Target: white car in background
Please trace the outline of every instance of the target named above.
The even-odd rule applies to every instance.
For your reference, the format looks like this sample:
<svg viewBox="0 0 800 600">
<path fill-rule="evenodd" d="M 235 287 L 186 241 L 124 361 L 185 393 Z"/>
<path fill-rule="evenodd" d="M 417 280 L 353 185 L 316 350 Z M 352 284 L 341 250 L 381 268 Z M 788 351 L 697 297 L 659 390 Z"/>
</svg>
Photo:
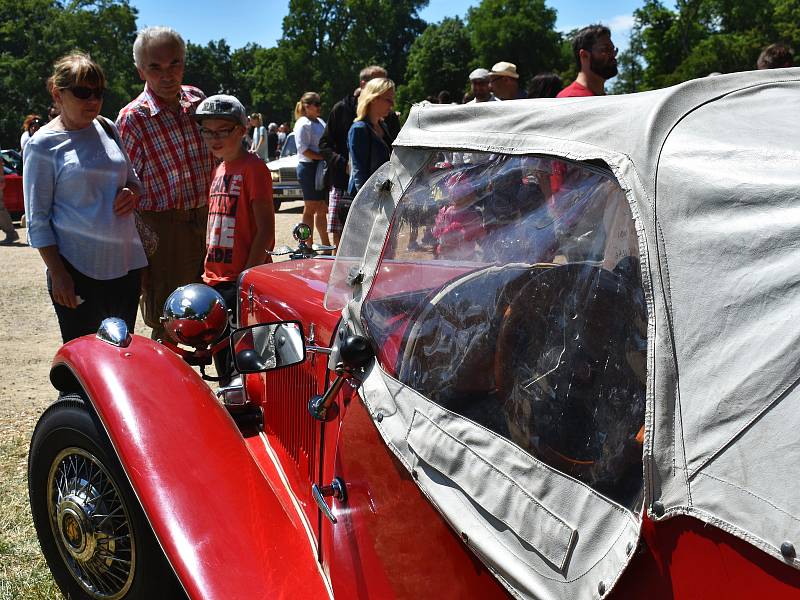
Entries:
<svg viewBox="0 0 800 600">
<path fill-rule="evenodd" d="M 273 195 L 275 211 L 279 210 L 282 200 L 293 201 L 303 199 L 302 191 L 297 176 L 297 167 L 299 160 L 294 134 L 289 133 L 281 150 L 280 158 L 267 163 L 272 177 Z"/>
</svg>

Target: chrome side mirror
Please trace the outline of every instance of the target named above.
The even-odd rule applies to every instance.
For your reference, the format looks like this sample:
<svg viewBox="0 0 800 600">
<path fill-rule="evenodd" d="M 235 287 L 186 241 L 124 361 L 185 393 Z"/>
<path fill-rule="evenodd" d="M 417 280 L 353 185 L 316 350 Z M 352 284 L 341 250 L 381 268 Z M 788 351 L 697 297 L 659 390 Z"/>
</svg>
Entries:
<svg viewBox="0 0 800 600">
<path fill-rule="evenodd" d="M 236 371 L 243 374 L 262 372 L 272 370 L 302 363 L 307 355 L 301 322 L 286 322 L 259 324 L 246 327 L 235 330 L 230 336 L 231 351 Z"/>
</svg>

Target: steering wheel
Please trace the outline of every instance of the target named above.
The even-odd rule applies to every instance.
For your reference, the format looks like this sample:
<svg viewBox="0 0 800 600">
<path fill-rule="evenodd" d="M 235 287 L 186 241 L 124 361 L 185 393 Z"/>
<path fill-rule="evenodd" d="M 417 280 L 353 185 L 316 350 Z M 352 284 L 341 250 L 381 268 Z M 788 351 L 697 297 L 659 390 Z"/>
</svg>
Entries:
<svg viewBox="0 0 800 600">
<path fill-rule="evenodd" d="M 553 267 L 528 282 L 506 308 L 499 330 L 494 365 L 499 401 L 506 420 L 510 439 L 544 462 L 610 495 L 625 494 L 621 480 L 631 475 L 641 480 L 642 440 L 645 404 L 646 309 L 638 277 L 638 264 L 634 270 L 626 263 L 614 272 L 593 265 L 577 263 Z"/>
<path fill-rule="evenodd" d="M 494 365 L 498 329 L 503 319 L 504 312 L 509 303 L 526 284 L 552 265 L 518 264 L 486 267 L 463 275 L 449 282 L 436 292 L 409 320 L 412 324 L 408 327 L 399 353 L 396 371 L 400 381 L 418 391 L 441 406 L 467 417 L 502 435 L 507 435 L 506 425 L 497 408 Z"/>
</svg>

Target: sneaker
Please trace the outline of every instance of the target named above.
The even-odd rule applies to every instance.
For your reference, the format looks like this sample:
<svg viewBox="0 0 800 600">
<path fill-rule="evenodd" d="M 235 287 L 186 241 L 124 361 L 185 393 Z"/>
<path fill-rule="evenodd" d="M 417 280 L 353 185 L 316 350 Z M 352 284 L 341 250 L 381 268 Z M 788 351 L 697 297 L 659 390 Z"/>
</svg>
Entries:
<svg viewBox="0 0 800 600">
<path fill-rule="evenodd" d="M 5 240 L 0 241 L 0 245 L 11 245 L 18 241 L 20 237 L 16 230 L 11 233 L 7 234 Z"/>
</svg>

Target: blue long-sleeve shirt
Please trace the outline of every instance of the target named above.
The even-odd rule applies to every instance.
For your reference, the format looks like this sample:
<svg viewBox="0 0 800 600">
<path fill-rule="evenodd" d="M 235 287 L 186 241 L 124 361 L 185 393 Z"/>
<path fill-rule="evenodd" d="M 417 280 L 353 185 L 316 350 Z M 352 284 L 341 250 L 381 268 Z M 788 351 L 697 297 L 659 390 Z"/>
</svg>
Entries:
<svg viewBox="0 0 800 600">
<path fill-rule="evenodd" d="M 358 192 L 370 176 L 383 164 L 389 160 L 391 152 L 391 148 L 388 138 L 388 134 L 383 127 L 384 134 L 381 139 L 375 134 L 367 121 L 359 120 L 353 123 L 348 134 L 348 143 L 351 167 L 350 177 L 348 187 L 348 193 L 353 196 Z"/>
<path fill-rule="evenodd" d="M 113 205 L 118 189 L 130 182 L 138 185 L 138 179 L 126 156 L 120 148 L 118 138 L 113 140 L 96 120 L 88 127 L 78 130 L 60 131 L 43 128 L 27 144 L 24 159 L 23 184 L 29 244 L 36 249 L 56 245 L 60 254 L 80 272 L 94 279 L 107 280 L 122 277 L 132 270 L 146 266 L 147 261 L 132 213 L 122 216 L 114 214 Z"/>
</svg>

